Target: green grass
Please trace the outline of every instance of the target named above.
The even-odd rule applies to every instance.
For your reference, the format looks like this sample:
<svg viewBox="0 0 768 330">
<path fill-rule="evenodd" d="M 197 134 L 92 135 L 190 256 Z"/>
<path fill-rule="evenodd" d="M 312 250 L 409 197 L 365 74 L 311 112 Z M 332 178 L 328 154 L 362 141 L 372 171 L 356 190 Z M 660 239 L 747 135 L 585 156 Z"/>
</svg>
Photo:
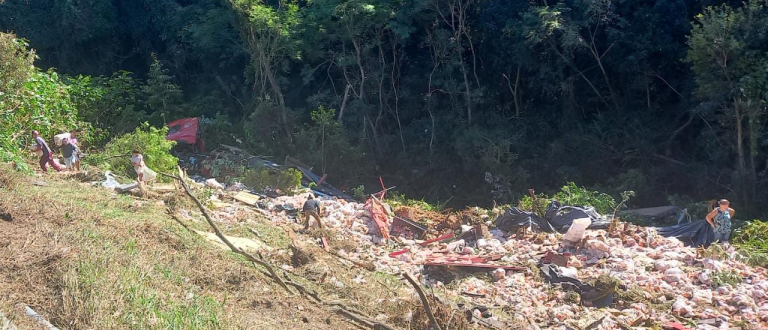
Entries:
<svg viewBox="0 0 768 330">
<path fill-rule="evenodd" d="M 399 193 L 396 191 L 389 191 L 386 195 L 386 201 L 393 209 L 399 207 L 404 206 L 418 208 L 424 210 L 424 211 L 439 212 L 445 207 L 445 203 L 441 204 L 439 203 L 431 204 L 422 199 L 423 200 L 416 200 L 407 198 L 405 194 Z"/>
<path fill-rule="evenodd" d="M 726 284 L 728 284 L 735 287 L 736 285 L 741 284 L 743 280 L 740 275 L 736 272 L 731 270 L 725 270 L 727 271 L 716 272 L 712 274 L 711 281 L 711 288 L 718 288 Z"/>
<path fill-rule="evenodd" d="M 285 249 L 289 247 L 292 242 L 285 232 L 282 228 L 265 222 L 261 220 L 257 220 L 250 226 L 259 234 L 258 238 L 271 247 L 277 249 Z M 249 232 L 248 236 L 245 237 L 253 236 L 253 234 Z"/>
<path fill-rule="evenodd" d="M 113 196 L 110 192 L 96 188 L 84 187 L 74 181 L 42 187 L 33 186 L 28 189 L 19 189 L 14 192 L 22 196 L 68 196 L 58 200 L 65 206 L 71 206 L 60 216 L 68 222 L 61 237 L 77 246 L 77 255 L 66 263 L 60 274 L 57 285 L 62 293 L 65 309 L 60 317 L 72 328 L 185 329 L 209 329 L 232 328 L 222 317 L 225 302 L 201 292 L 199 286 L 186 281 L 191 276 L 185 266 L 189 264 L 195 264 L 196 253 L 168 254 L 163 244 L 156 244 L 156 232 L 166 230 L 168 236 L 179 241 L 179 245 L 184 249 L 211 249 L 200 237 L 189 232 L 177 225 L 160 226 L 171 223 L 161 208 L 156 207 L 150 202 L 140 201 L 121 195 Z"/>
</svg>

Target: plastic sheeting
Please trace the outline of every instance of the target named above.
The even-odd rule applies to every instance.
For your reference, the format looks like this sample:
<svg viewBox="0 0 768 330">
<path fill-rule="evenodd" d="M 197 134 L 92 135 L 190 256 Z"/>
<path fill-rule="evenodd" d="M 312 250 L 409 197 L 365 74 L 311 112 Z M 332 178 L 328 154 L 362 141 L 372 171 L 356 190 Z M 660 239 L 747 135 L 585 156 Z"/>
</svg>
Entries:
<svg viewBox="0 0 768 330">
<path fill-rule="evenodd" d="M 529 228 L 535 231 L 553 232 L 557 231 L 562 232 L 566 232 L 571 226 L 574 220 L 582 218 L 589 218 L 592 222 L 588 228 L 591 229 L 604 229 L 608 228 L 610 221 L 604 218 L 591 207 L 561 206 L 559 202 L 553 201 L 546 210 L 545 219 L 531 212 L 527 212 L 513 207 L 496 219 L 496 227 L 507 232 L 515 230 L 519 228 Z"/>
<path fill-rule="evenodd" d="M 670 238 L 670 237 L 674 237 L 686 244 L 694 247 L 703 246 L 707 246 L 714 242 L 714 231 L 711 225 L 705 220 L 699 220 L 689 223 L 682 223 L 677 225 L 666 227 L 660 227 L 654 228 L 658 233 L 659 235 Z"/>
<path fill-rule="evenodd" d="M 527 212 L 514 207 L 512 207 L 496 219 L 496 227 L 504 231 L 510 232 L 520 228 L 530 228 L 534 231 L 554 232 L 554 229 L 547 220 L 531 212 Z"/>
<path fill-rule="evenodd" d="M 550 205 L 550 208 L 556 207 L 555 211 L 551 212 L 548 210 L 547 215 L 547 219 L 557 231 L 564 232 L 569 229 L 574 220 L 582 218 L 588 218 L 592 220 L 592 222 L 588 228 L 591 229 L 607 229 L 610 224 L 610 221 L 601 216 L 593 207 L 587 207 L 565 206 L 559 207 L 554 205 Z"/>
</svg>

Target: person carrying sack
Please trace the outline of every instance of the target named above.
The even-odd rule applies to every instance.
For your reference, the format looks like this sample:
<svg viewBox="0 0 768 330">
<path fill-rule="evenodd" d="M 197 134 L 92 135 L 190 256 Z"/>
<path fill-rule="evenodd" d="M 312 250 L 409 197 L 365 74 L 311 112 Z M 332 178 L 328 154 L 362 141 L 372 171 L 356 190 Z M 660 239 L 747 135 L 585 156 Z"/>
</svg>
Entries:
<svg viewBox="0 0 768 330">
<path fill-rule="evenodd" d="M 39 164 L 44 172 L 48 172 L 47 165 L 51 165 L 55 171 L 60 172 L 62 171 L 62 167 L 58 164 L 54 162 L 52 152 L 50 148 L 44 139 L 40 136 L 38 131 L 32 130 L 32 135 L 35 141 L 35 147 L 34 151 L 42 152 Z"/>
</svg>

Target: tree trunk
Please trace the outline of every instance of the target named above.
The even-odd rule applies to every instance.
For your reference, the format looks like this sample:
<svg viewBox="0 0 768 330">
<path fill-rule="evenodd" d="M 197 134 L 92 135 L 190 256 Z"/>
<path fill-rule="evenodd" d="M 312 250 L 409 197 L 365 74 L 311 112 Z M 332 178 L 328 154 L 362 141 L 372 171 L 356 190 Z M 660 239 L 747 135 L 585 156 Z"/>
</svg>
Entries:
<svg viewBox="0 0 768 330">
<path fill-rule="evenodd" d="M 734 112 L 736 121 L 737 145 L 738 161 L 739 171 L 742 176 L 746 173 L 746 169 L 745 154 L 743 144 L 743 130 L 742 123 L 743 115 L 741 114 L 740 103 L 740 99 L 736 97 L 734 104 Z"/>
<path fill-rule="evenodd" d="M 348 84 L 347 85 L 345 89 L 344 96 L 341 104 L 339 113 L 337 121 L 341 122 L 342 120 L 347 101 L 348 100 L 349 92 L 352 86 Z"/>
<path fill-rule="evenodd" d="M 396 45 L 393 40 L 392 46 L 393 66 L 392 64 L 391 78 L 392 90 L 394 97 L 394 101 L 395 113 L 398 126 L 400 140 L 404 153 L 407 153 L 406 148 L 404 141 L 403 132 L 401 121 L 399 114 L 399 104 L 398 81 L 397 77 L 399 77 L 399 63 L 397 56 Z M 396 71 L 398 73 L 396 76 Z"/>
<path fill-rule="evenodd" d="M 597 47 L 593 39 L 591 44 L 590 49 L 603 76 L 605 82 L 608 89 L 614 106 L 614 110 L 618 110 L 619 108 L 618 96 L 615 92 L 611 84 L 606 71 L 603 65 L 601 60 L 602 56 L 598 52 Z"/>
<path fill-rule="evenodd" d="M 361 57 L 361 51 L 357 42 L 353 37 L 352 41 L 356 54 L 356 59 L 360 74 L 359 95 L 361 100 L 365 103 L 364 88 L 366 77 Z"/>
<path fill-rule="evenodd" d="M 263 63 L 264 71 L 275 95 L 277 99 L 280 110 L 280 117 L 281 125 L 287 137 L 291 140 L 291 133 L 288 125 L 287 110 L 283 94 L 275 76 L 268 63 Z"/>
<path fill-rule="evenodd" d="M 521 67 L 522 66 L 518 65 L 517 69 L 515 82 L 513 87 L 508 75 L 502 74 L 503 77 L 507 80 L 508 84 L 508 88 L 513 96 L 513 98 L 515 109 L 515 119 L 520 117 L 521 108 L 519 97 L 519 83 L 521 71 Z"/>
<path fill-rule="evenodd" d="M 757 111 L 759 110 L 752 108 L 747 108 L 748 121 L 748 125 L 750 161 L 750 189 L 752 197 L 757 195 L 757 185 L 755 184 L 757 181 L 757 170 L 756 157 L 759 151 L 759 138 L 760 134 L 759 121 Z"/>
<path fill-rule="evenodd" d="M 574 63 L 560 51 L 551 39 L 547 39 L 550 46 L 557 55 L 561 57 L 564 61 L 570 68 L 578 73 L 582 78 L 591 88 L 594 92 L 606 106 L 611 107 L 605 100 L 601 93 L 597 89 L 594 85 Z"/>
<path fill-rule="evenodd" d="M 472 126 L 472 107 L 471 92 L 469 84 L 468 76 L 466 70 L 465 64 L 457 48 L 457 52 L 459 56 L 460 66 L 463 76 L 464 83 L 465 87 L 465 97 L 467 116 L 468 126 Z"/>
</svg>

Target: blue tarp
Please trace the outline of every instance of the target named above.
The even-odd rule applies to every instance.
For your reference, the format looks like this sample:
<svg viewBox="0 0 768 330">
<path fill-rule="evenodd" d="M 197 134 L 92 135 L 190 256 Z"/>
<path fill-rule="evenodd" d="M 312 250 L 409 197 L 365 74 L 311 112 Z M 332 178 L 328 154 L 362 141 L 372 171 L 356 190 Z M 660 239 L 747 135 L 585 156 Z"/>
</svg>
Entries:
<svg viewBox="0 0 768 330">
<path fill-rule="evenodd" d="M 709 246 L 714 240 L 714 231 L 711 225 L 705 220 L 699 220 L 688 223 L 682 223 L 677 225 L 666 227 L 660 227 L 654 228 L 661 236 L 668 237 L 674 237 L 686 244 L 694 247 L 703 246 Z"/>
</svg>

